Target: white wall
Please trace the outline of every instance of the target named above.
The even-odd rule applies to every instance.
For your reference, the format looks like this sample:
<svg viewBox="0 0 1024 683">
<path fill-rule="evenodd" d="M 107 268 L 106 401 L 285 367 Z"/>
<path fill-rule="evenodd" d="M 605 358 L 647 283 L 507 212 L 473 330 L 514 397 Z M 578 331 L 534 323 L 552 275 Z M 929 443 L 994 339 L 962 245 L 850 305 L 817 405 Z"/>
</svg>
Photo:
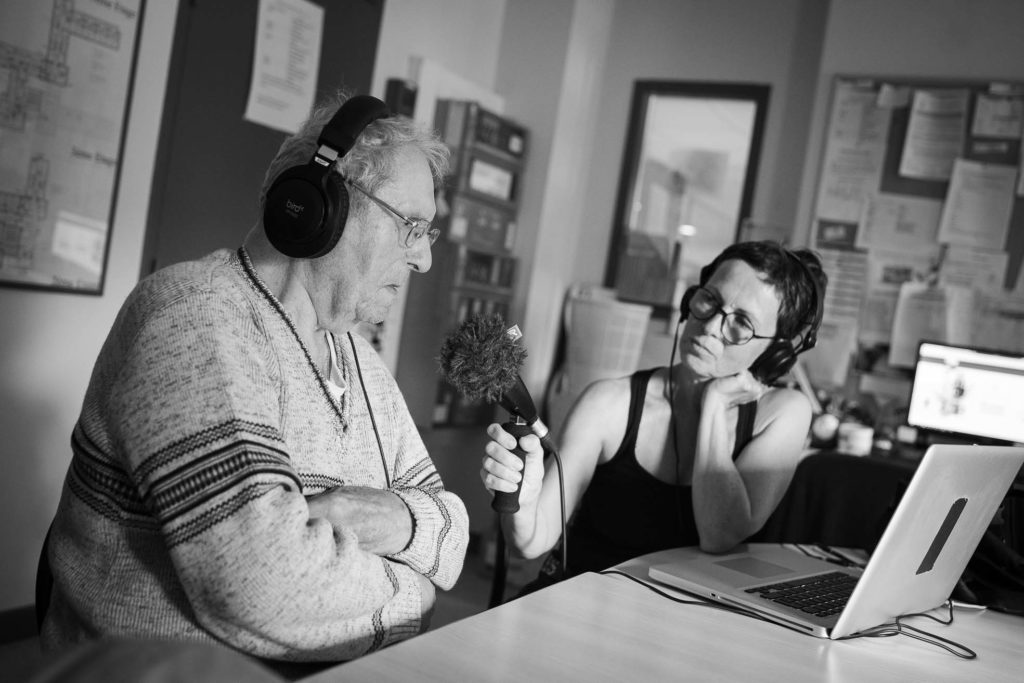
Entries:
<svg viewBox="0 0 1024 683">
<path fill-rule="evenodd" d="M 146 3 L 140 45 L 112 233 L 104 292 L 100 297 L 0 288 L 0 407 L 0 464 L 0 557 L 4 558 L 0 572 L 0 610 L 33 603 L 36 562 L 44 535 L 55 510 L 70 455 L 70 435 L 77 417 L 95 358 L 123 299 L 138 280 L 153 167 L 178 0 Z"/>
<path fill-rule="evenodd" d="M 601 153 L 593 143 L 602 106 L 602 88 L 616 2 L 612 0 L 515 0 L 507 8 L 497 82 L 499 92 L 506 98 L 507 110 L 530 130 L 516 253 L 519 263 L 514 319 L 521 325 L 529 354 L 521 373 L 535 400 L 541 401 L 551 369 L 561 321 L 564 294 L 571 282 L 578 246 L 592 240 L 592 230 L 584 218 L 589 200 L 586 171 Z"/>
<path fill-rule="evenodd" d="M 428 58 L 468 80 L 487 88 L 493 89 L 498 59 L 498 50 L 506 4 L 507 0 L 385 0 L 372 85 L 372 94 L 382 98 L 386 82 L 390 78 L 406 78 L 409 74 L 409 57 L 421 57 Z"/>
</svg>

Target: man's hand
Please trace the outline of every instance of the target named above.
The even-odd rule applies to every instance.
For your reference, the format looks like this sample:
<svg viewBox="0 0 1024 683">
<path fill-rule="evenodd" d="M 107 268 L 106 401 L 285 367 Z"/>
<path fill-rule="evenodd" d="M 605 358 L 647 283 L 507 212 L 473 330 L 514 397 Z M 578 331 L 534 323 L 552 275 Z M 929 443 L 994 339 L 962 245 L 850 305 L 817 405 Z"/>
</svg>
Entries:
<svg viewBox="0 0 1024 683">
<path fill-rule="evenodd" d="M 381 556 L 392 555 L 406 548 L 411 540 L 413 528 L 412 516 L 407 506 L 397 495 L 390 491 L 360 486 L 341 486 L 307 498 L 311 516 L 326 518 L 335 529 L 345 529 L 357 535 L 361 549 Z"/>
</svg>

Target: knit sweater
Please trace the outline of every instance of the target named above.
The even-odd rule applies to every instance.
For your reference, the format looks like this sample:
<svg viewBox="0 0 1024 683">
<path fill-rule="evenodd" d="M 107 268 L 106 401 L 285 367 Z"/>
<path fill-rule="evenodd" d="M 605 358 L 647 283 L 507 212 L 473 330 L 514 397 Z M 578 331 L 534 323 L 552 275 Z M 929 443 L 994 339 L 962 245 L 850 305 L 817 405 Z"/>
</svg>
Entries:
<svg viewBox="0 0 1024 683">
<path fill-rule="evenodd" d="M 49 557 L 54 575 L 53 599 L 42 632 L 44 646 L 52 649 L 99 637 L 124 636 L 224 642 L 254 656 L 295 661 L 335 661 L 353 658 L 420 632 L 422 613 L 418 573 L 443 590 L 451 587 L 459 576 L 468 540 L 468 518 L 462 501 L 443 487 L 394 380 L 372 347 L 359 334 L 337 337 L 336 354 L 348 390 L 335 400 L 283 308 L 257 277 L 244 251 L 220 250 L 203 259 L 166 268 L 143 280 L 126 300 L 98 357 L 72 439 L 72 459 L 52 529 Z M 345 484 L 391 490 L 407 504 L 413 519 L 413 538 L 403 551 L 384 558 L 360 549 L 355 533 L 310 516 L 305 497 Z M 361 385 L 360 369 L 372 414 Z"/>
</svg>

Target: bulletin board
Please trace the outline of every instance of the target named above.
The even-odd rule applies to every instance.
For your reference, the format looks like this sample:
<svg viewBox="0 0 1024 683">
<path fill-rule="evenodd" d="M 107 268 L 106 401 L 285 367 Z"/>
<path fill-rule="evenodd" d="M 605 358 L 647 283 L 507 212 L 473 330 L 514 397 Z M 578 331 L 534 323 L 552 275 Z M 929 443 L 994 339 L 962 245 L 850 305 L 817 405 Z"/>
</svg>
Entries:
<svg viewBox="0 0 1024 683">
<path fill-rule="evenodd" d="M 821 256 L 830 279 L 818 346 L 804 360 L 812 379 L 823 385 L 842 385 L 848 378 L 851 363 L 862 362 L 866 352 L 875 363 L 900 370 L 911 367 L 921 339 L 1024 353 L 1024 284 L 1019 276 L 1024 255 L 1024 180 L 1020 175 L 1022 123 L 1024 119 L 1024 83 L 997 81 L 951 81 L 840 76 L 833 83 L 812 219 L 810 244 Z"/>
</svg>

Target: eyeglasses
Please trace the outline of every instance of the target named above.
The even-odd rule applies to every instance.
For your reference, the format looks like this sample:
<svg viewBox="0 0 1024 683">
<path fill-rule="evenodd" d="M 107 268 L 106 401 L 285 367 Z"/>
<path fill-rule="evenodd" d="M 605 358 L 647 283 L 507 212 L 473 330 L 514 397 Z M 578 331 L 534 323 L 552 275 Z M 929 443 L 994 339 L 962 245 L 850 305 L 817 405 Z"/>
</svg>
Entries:
<svg viewBox="0 0 1024 683">
<path fill-rule="evenodd" d="M 431 223 L 425 219 L 412 218 L 403 214 L 384 201 L 378 198 L 352 180 L 345 179 L 346 183 L 352 186 L 383 209 L 390 213 L 402 223 L 406 229 L 403 245 L 410 248 L 426 234 L 430 246 L 435 243 L 440 234 L 440 228 L 431 227 Z"/>
<path fill-rule="evenodd" d="M 742 345 L 753 339 L 775 339 L 775 336 L 765 336 L 756 334 L 752 323 L 744 314 L 736 312 L 725 312 L 717 298 L 711 292 L 700 286 L 689 300 L 689 313 L 698 320 L 708 320 L 718 313 L 722 313 L 721 334 L 726 343 L 734 345 Z"/>
</svg>

